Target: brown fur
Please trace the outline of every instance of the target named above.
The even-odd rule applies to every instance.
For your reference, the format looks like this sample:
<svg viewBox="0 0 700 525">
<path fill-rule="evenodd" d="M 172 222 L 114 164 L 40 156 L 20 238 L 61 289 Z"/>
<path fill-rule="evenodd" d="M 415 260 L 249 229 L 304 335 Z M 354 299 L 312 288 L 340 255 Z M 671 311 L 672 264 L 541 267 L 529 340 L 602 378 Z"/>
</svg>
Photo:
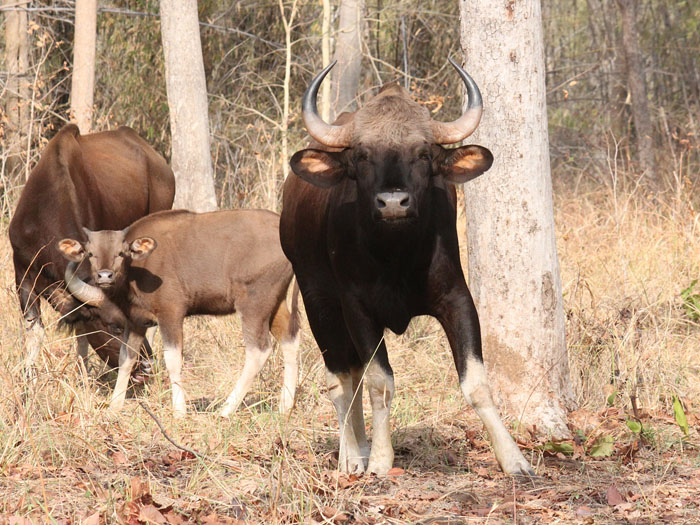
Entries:
<svg viewBox="0 0 700 525">
<path fill-rule="evenodd" d="M 218 315 L 239 312 L 242 320 L 243 337 L 248 347 L 263 350 L 270 347 L 269 332 L 281 343 L 296 341 L 298 333 L 298 287 L 294 287 L 291 314 L 287 307 L 286 296 L 293 274 L 291 265 L 282 252 L 279 240 L 279 215 L 263 210 L 234 210 L 199 214 L 181 210 L 173 210 L 154 214 L 139 220 L 130 227 L 126 235 L 117 231 L 90 232 L 82 253 L 93 253 L 89 266 L 95 282 L 99 271 L 112 270 L 114 283 L 111 289 L 105 285 L 106 293 L 128 318 L 128 342 L 141 342 L 148 325 L 159 324 L 164 344 L 182 349 L 183 341 L 182 324 L 186 316 L 202 314 Z M 155 244 L 155 249 L 139 260 L 138 248 Z"/>
<path fill-rule="evenodd" d="M 42 296 L 71 323 L 88 320 L 88 325 L 77 328 L 79 333 L 92 332 L 98 328 L 89 326 L 90 312 L 63 290 L 63 277 L 67 263 L 56 247 L 56 241 L 66 237 L 84 239 L 83 226 L 94 230 L 121 229 L 148 213 L 171 208 L 174 196 L 174 176 L 164 159 L 130 128 L 122 127 L 116 130 L 80 136 L 77 126 L 70 124 L 62 128 L 46 146 L 38 163 L 31 172 L 20 198 L 9 228 L 17 288 L 22 312 L 28 324 L 41 323 L 39 301 Z M 95 334 L 88 338 L 101 357 L 112 365 L 118 364 L 119 345 Z"/>
</svg>

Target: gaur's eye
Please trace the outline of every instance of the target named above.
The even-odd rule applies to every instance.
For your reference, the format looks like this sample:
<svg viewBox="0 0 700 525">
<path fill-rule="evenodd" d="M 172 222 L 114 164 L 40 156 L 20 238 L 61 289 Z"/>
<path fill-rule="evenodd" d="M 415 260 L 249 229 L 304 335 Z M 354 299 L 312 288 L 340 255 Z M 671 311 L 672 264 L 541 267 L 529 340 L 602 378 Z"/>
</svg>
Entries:
<svg viewBox="0 0 700 525">
<path fill-rule="evenodd" d="M 419 160 L 431 161 L 431 156 L 429 152 L 421 152 L 418 156 Z"/>
<path fill-rule="evenodd" d="M 126 256 L 124 252 L 119 252 L 118 256 L 122 258 L 124 258 Z"/>
</svg>

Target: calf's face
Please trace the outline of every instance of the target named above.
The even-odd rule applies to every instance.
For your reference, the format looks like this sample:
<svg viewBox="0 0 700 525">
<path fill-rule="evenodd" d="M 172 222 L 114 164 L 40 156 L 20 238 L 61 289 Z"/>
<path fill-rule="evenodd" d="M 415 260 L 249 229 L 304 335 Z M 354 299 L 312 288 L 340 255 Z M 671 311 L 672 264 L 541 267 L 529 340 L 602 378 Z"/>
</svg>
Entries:
<svg viewBox="0 0 700 525">
<path fill-rule="evenodd" d="M 88 260 L 91 277 L 91 281 L 97 286 L 108 291 L 119 287 L 124 281 L 127 269 L 130 261 L 144 259 L 156 248 L 157 244 L 155 240 L 149 237 L 138 238 L 130 243 L 125 240 L 129 229 L 93 231 L 83 228 L 88 240 L 84 242 L 73 239 L 64 239 L 58 242 L 58 249 L 67 260 L 78 263 Z"/>
</svg>

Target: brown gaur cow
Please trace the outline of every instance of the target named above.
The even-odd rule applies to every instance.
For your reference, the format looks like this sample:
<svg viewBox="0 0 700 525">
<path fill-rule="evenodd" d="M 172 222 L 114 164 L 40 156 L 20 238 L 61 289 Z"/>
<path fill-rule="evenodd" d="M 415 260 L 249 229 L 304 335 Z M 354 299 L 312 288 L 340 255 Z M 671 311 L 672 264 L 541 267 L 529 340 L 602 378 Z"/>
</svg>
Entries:
<svg viewBox="0 0 700 525">
<path fill-rule="evenodd" d="M 84 227 L 95 230 L 124 228 L 136 220 L 150 213 L 171 208 L 175 189 L 174 175 L 164 159 L 132 129 L 124 126 L 112 131 L 80 135 L 77 125 L 67 124 L 51 139 L 42 152 L 39 162 L 30 173 L 9 226 L 9 235 L 12 246 L 16 285 L 21 309 L 26 324 L 24 368 L 29 372 L 38 355 L 44 335 L 39 298 L 44 297 L 62 316 L 63 321 L 76 327 L 79 354 L 86 359 L 88 342 L 110 366 L 118 367 L 120 342 L 109 335 L 101 322 L 91 322 L 93 313 L 65 291 L 64 274 L 67 263 L 55 245 L 58 240 L 68 237 L 85 240 Z"/>
<path fill-rule="evenodd" d="M 123 408 L 128 378 L 136 356 L 135 350 L 142 342 L 147 328 L 157 323 L 162 334 L 165 363 L 169 374 L 175 416 L 183 416 L 186 412 L 185 394 L 181 380 L 184 317 L 192 315 L 240 313 L 246 356 L 243 370 L 220 415 L 228 416 L 239 406 L 271 352 L 270 330 L 280 344 L 284 362 L 284 382 L 281 393 L 280 410 L 285 414 L 293 407 L 298 371 L 299 326 L 297 302 L 298 288 L 292 294 L 292 312 L 287 309 L 286 296 L 293 275 L 291 265 L 282 252 L 279 240 L 279 215 L 265 210 L 231 210 L 198 214 L 182 210 L 172 210 L 147 216 L 124 230 L 88 232 L 86 242 L 68 238 L 59 242 L 59 249 L 69 261 L 66 278 L 70 292 L 113 320 L 125 315 L 125 326 L 119 372 L 110 407 L 115 410 Z M 76 265 L 87 260 L 92 284 L 87 284 L 74 275 Z"/>
<path fill-rule="evenodd" d="M 336 409 L 340 428 L 340 469 L 350 472 L 386 474 L 393 462 L 389 416 L 395 385 L 383 335 L 385 328 L 402 334 L 414 316 L 430 315 L 438 319 L 446 333 L 452 352 L 464 397 L 481 418 L 491 438 L 497 460 L 504 471 L 510 474 L 533 474 L 531 468 L 501 420 L 491 396 L 484 369 L 478 316 L 461 268 L 456 223 L 456 184 L 466 182 L 488 170 L 494 160 L 489 150 L 475 144 L 449 149 L 441 145 L 459 143 L 476 129 L 483 109 L 479 87 L 461 67 L 451 61 L 467 87 L 468 103 L 465 113 L 451 124 L 434 121 L 426 108 L 413 101 L 408 92 L 396 84 L 387 85 L 354 114 L 346 114 L 335 126 L 323 122 L 316 109 L 316 94 L 333 63 L 316 76 L 305 92 L 302 103 L 302 120 L 314 141 L 310 148 L 295 152 L 290 163 L 295 175 L 285 181 L 280 230 L 282 248 L 294 267 L 311 328 L 325 361 L 329 395 Z M 373 414 L 372 445 L 370 449 L 365 432 L 361 395 L 363 382 L 368 388 Z"/>
</svg>

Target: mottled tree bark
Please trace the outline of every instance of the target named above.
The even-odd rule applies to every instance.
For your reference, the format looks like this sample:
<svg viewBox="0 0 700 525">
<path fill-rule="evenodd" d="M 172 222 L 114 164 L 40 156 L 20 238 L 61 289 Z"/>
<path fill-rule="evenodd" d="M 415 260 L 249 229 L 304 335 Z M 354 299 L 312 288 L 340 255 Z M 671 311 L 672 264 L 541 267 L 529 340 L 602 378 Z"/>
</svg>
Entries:
<svg viewBox="0 0 700 525">
<path fill-rule="evenodd" d="M 484 100 L 484 114 L 480 127 L 468 141 L 488 147 L 496 157 L 493 166 L 485 175 L 464 185 L 467 213 L 469 284 L 478 309 L 484 346 L 484 356 L 495 398 L 507 412 L 542 433 L 558 437 L 568 436 L 567 411 L 574 403 L 570 380 L 565 335 L 562 293 L 555 239 L 547 122 L 545 79 L 540 0 L 461 0 L 460 7 L 462 47 L 466 58 L 465 65 L 480 86 Z"/>
<path fill-rule="evenodd" d="M 338 62 L 331 75 L 331 120 L 335 119 L 339 114 L 345 111 L 352 111 L 356 109 L 355 99 L 360 79 L 362 55 L 362 42 L 364 10 L 364 0 L 341 0 L 339 11 L 339 24 L 335 48 L 335 58 Z"/>
<path fill-rule="evenodd" d="M 172 143 L 171 165 L 176 178 L 176 191 L 174 208 L 184 208 L 199 212 L 217 209 L 210 148 L 207 89 L 203 61 L 196 0 L 161 0 L 160 5 L 162 39 L 165 57 L 166 86 L 170 116 Z"/>
<path fill-rule="evenodd" d="M 625 58 L 627 84 L 635 134 L 635 142 L 638 162 L 641 173 L 652 181 L 657 182 L 654 163 L 652 130 L 652 124 L 647 96 L 645 77 L 639 41 L 636 19 L 636 12 L 638 0 L 617 0 L 620 14 L 622 33 L 622 46 Z"/>
<path fill-rule="evenodd" d="M 6 124 L 3 151 L 7 158 L 6 173 L 13 175 L 19 174 L 22 163 L 22 150 L 28 125 L 28 113 L 27 108 L 29 97 L 29 82 L 26 76 L 28 68 L 28 49 L 27 12 L 22 9 L 29 2 L 18 2 L 14 0 L 4 0 L 2 5 L 9 9 L 4 12 L 5 22 L 5 68 L 7 72 L 6 90 L 4 94 L 4 109 L 6 117 Z"/>
<path fill-rule="evenodd" d="M 71 118 L 78 126 L 82 134 L 90 133 L 92 125 L 95 76 L 96 32 L 97 6 L 97 0 L 75 0 L 75 26 L 73 56 L 73 69 L 71 91 Z"/>
</svg>

